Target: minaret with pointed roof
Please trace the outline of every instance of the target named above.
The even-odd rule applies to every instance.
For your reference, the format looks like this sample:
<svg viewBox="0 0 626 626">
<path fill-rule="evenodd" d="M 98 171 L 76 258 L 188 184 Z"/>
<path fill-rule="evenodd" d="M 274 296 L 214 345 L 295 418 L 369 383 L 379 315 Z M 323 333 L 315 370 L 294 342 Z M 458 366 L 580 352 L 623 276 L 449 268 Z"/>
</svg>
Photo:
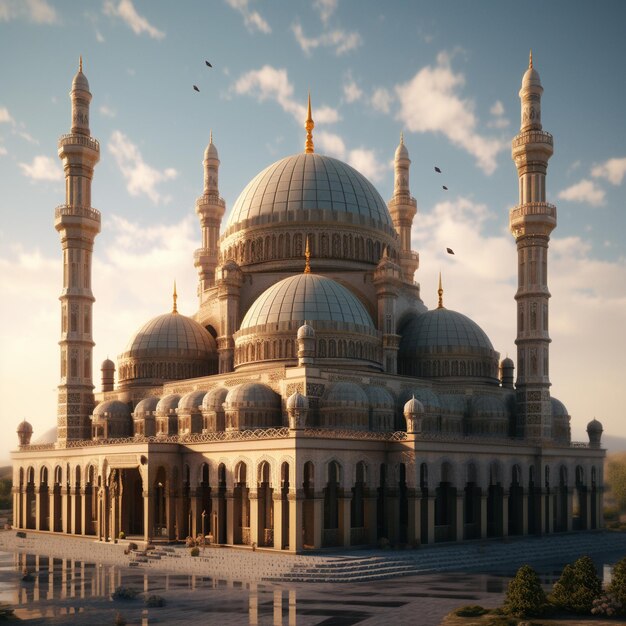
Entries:
<svg viewBox="0 0 626 626">
<path fill-rule="evenodd" d="M 408 151 L 404 143 L 403 133 L 401 133 L 400 142 L 395 152 L 394 165 L 394 192 L 392 198 L 387 202 L 389 211 L 400 240 L 400 253 L 399 263 L 402 270 L 404 282 L 413 283 L 415 271 L 419 268 L 419 254 L 411 250 L 411 235 L 413 220 L 417 212 L 417 204 L 415 198 L 411 196 L 409 185 L 409 169 L 411 162 Z"/>
<path fill-rule="evenodd" d="M 309 91 L 308 97 L 307 114 L 307 118 L 304 125 L 305 129 L 307 133 L 305 144 L 305 153 L 310 154 L 314 153 L 314 145 L 312 137 L 312 132 L 315 126 L 314 122 L 312 118 L 311 107 L 311 97 Z"/>
<path fill-rule="evenodd" d="M 70 93 L 71 103 L 71 133 L 60 136 L 58 144 L 58 154 L 63 163 L 66 182 L 66 203 L 55 209 L 55 229 L 59 232 L 63 254 L 63 286 L 61 295 L 62 335 L 59 343 L 61 352 L 61 378 L 58 391 L 57 432 L 58 445 L 64 447 L 69 440 L 90 439 L 90 416 L 94 408 L 92 355 L 94 343 L 92 337 L 92 306 L 95 299 L 91 290 L 92 253 L 94 241 L 101 228 L 101 213 L 91 206 L 91 186 L 94 167 L 99 161 L 100 151 L 99 142 L 90 136 L 89 117 L 89 108 L 92 97 L 87 79 L 83 73 L 81 56 L 78 71 L 74 77 Z"/>
<path fill-rule="evenodd" d="M 218 263 L 218 241 L 221 221 L 225 211 L 225 203 L 219 194 L 218 178 L 220 161 L 217 150 L 213 142 L 213 136 L 211 130 L 209 143 L 205 151 L 203 163 L 204 169 L 204 188 L 203 193 L 196 201 L 195 209 L 200 219 L 202 236 L 202 246 L 194 252 L 194 265 L 197 269 L 199 277 L 198 294 L 201 303 L 205 292 L 215 285 L 215 273 Z"/>
<path fill-rule="evenodd" d="M 519 134 L 512 140 L 512 154 L 519 176 L 519 204 L 510 211 L 510 229 L 516 241 L 518 257 L 518 288 L 515 298 L 517 302 L 517 378 L 516 385 L 517 407 L 517 434 L 530 439 L 549 440 L 552 435 L 552 413 L 550 396 L 549 361 L 549 345 L 551 341 L 548 330 L 549 307 L 548 272 L 548 246 L 551 233 L 557 222 L 556 207 L 546 202 L 546 176 L 548 161 L 553 152 L 553 136 L 542 129 L 541 116 L 541 97 L 543 90 L 538 73 L 534 67 L 531 50 L 528 68 L 523 77 L 519 94 L 521 101 L 521 125 Z"/>
</svg>

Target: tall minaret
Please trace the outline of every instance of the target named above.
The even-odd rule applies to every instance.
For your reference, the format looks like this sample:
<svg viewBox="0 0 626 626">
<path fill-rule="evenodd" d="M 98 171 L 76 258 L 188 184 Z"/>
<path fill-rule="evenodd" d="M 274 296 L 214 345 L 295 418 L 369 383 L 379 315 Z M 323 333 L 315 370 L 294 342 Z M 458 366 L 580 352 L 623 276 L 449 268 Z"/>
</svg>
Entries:
<svg viewBox="0 0 626 626">
<path fill-rule="evenodd" d="M 196 212 L 200 218 L 202 235 L 202 247 L 194 251 L 194 264 L 198 271 L 199 276 L 198 293 L 201 301 L 203 292 L 215 285 L 215 272 L 218 262 L 218 242 L 221 220 L 225 211 L 225 203 L 219 194 L 218 181 L 219 163 L 218 153 L 213 141 L 212 132 L 210 133 L 210 141 L 205 151 L 203 164 L 204 168 L 204 188 L 203 195 L 196 200 Z"/>
<path fill-rule="evenodd" d="M 58 153 L 63 162 L 66 182 L 66 202 L 55 209 L 55 229 L 60 233 L 63 256 L 63 287 L 61 295 L 62 331 L 60 344 L 61 356 L 61 380 L 58 389 L 57 433 L 58 446 L 65 446 L 68 440 L 90 439 L 90 416 L 94 407 L 92 372 L 92 307 L 94 299 L 91 289 L 91 271 L 93 244 L 101 223 L 100 212 L 91 207 L 91 185 L 94 167 L 99 160 L 100 150 L 98 141 L 90 136 L 89 121 L 89 107 L 92 97 L 87 79 L 83 73 L 81 56 L 78 72 L 73 79 L 71 91 L 71 132 L 61 136 L 58 143 Z"/>
<path fill-rule="evenodd" d="M 400 239 L 400 253 L 399 264 L 401 268 L 404 282 L 413 283 L 415 272 L 419 265 L 419 254 L 411 250 L 411 233 L 413 220 L 417 212 L 416 200 L 410 195 L 409 180 L 409 167 L 411 163 L 408 152 L 403 140 L 403 134 L 401 134 L 400 142 L 395 152 L 394 165 L 394 191 L 393 196 L 388 202 L 388 207 L 396 230 Z"/>
<path fill-rule="evenodd" d="M 516 386 L 518 421 L 517 435 L 533 439 L 546 440 L 551 439 L 552 417 L 550 397 L 549 361 L 548 306 L 550 295 L 547 282 L 548 246 L 551 232 L 556 226 L 556 207 L 546 202 L 546 188 L 545 181 L 548 161 L 553 152 L 553 136 L 541 129 L 541 95 L 543 91 L 538 73 L 534 70 L 531 51 L 528 70 L 524 74 L 519 94 L 521 101 L 521 132 L 512 140 L 512 156 L 519 175 L 519 205 L 510 210 L 510 229 L 516 241 L 518 254 L 518 288 L 515 298 L 517 302 L 517 377 Z"/>
</svg>

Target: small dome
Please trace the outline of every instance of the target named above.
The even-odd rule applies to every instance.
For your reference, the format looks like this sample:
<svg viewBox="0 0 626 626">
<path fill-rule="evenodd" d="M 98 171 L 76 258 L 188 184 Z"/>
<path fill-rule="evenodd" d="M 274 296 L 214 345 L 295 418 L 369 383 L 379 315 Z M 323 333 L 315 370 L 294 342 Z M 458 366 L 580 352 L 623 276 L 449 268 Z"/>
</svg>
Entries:
<svg viewBox="0 0 626 626">
<path fill-rule="evenodd" d="M 115 371 L 115 363 L 111 360 L 107 358 L 102 362 L 101 369 L 103 371 Z"/>
<path fill-rule="evenodd" d="M 315 338 L 315 332 L 314 328 L 310 325 L 306 323 L 299 327 L 297 334 L 297 339 L 304 339 L 309 338 L 311 339 Z"/>
<path fill-rule="evenodd" d="M 507 357 L 501 361 L 500 366 L 503 369 L 514 369 L 514 362 L 511 358 Z"/>
<path fill-rule="evenodd" d="M 541 87 L 541 83 L 539 75 L 537 71 L 533 67 L 529 67 L 524 74 L 522 81 L 522 89 L 529 87 Z"/>
<path fill-rule="evenodd" d="M 594 418 L 591 422 L 588 423 L 587 428 L 587 432 L 590 433 L 601 433 L 603 432 L 603 428 L 602 424 L 598 420 Z"/>
<path fill-rule="evenodd" d="M 366 393 L 361 387 L 354 383 L 346 382 L 336 382 L 331 387 L 323 401 L 324 408 L 335 406 L 360 406 L 367 407 L 369 403 Z"/>
<path fill-rule="evenodd" d="M 72 82 L 72 86 L 71 91 L 84 91 L 89 92 L 90 90 L 89 84 L 87 79 L 85 75 L 83 74 L 82 70 L 79 70 L 74 77 Z"/>
<path fill-rule="evenodd" d="M 224 387 L 218 387 L 211 390 L 205 394 L 202 403 L 202 411 L 223 411 L 223 405 L 229 390 Z"/>
<path fill-rule="evenodd" d="M 212 137 L 212 133 L 211 136 L 210 141 L 205 150 L 204 155 L 204 160 L 213 159 L 218 159 L 218 152 L 213 142 Z"/>
<path fill-rule="evenodd" d="M 430 413 L 436 413 L 441 411 L 441 402 L 437 394 L 427 388 L 420 388 L 422 387 L 409 390 L 404 393 L 402 398 L 404 402 L 412 397 L 414 397 L 422 403 L 424 410 Z"/>
<path fill-rule="evenodd" d="M 227 408 L 249 407 L 256 408 L 280 408 L 280 396 L 273 391 L 272 389 L 261 383 L 243 383 L 235 387 L 228 392 L 224 402 Z"/>
<path fill-rule="evenodd" d="M 472 412 L 475 416 L 495 418 L 502 418 L 506 417 L 506 406 L 500 397 L 481 395 L 474 398 L 472 402 Z"/>
<path fill-rule="evenodd" d="M 303 273 L 286 278 L 273 285 L 260 295 L 247 312 L 241 324 L 241 330 L 273 323 L 295 321 L 333 321 L 358 325 L 374 330 L 373 321 L 363 305 L 348 289 L 330 278 L 310 273 Z"/>
<path fill-rule="evenodd" d="M 291 409 L 308 410 L 309 406 L 309 402 L 307 397 L 303 395 L 296 391 L 287 399 L 287 409 Z"/>
<path fill-rule="evenodd" d="M 447 414 L 461 416 L 465 413 L 466 405 L 465 397 L 458 394 L 448 394 L 440 396 L 440 399 L 442 408 Z"/>
<path fill-rule="evenodd" d="M 368 397 L 369 403 L 372 408 L 377 409 L 383 408 L 384 409 L 394 409 L 395 405 L 394 399 L 388 390 L 382 387 L 374 385 L 369 385 L 365 387 L 365 391 Z"/>
<path fill-rule="evenodd" d="M 552 413 L 553 417 L 568 417 L 569 413 L 566 408 L 564 404 L 559 400 L 551 396 Z"/>
<path fill-rule="evenodd" d="M 127 404 L 118 400 L 110 400 L 99 403 L 93 410 L 93 419 L 126 418 L 130 418 L 130 410 Z"/>
<path fill-rule="evenodd" d="M 146 415 L 151 414 L 155 411 L 159 402 L 159 398 L 155 397 L 149 397 L 143 399 L 137 404 L 133 413 L 133 417 L 136 419 L 145 417 Z"/>
<path fill-rule="evenodd" d="M 206 394 L 206 391 L 193 391 L 186 394 L 181 397 L 177 408 L 179 413 L 183 412 L 192 411 L 197 411 L 202 404 L 204 398 Z"/>
<path fill-rule="evenodd" d="M 25 420 L 23 420 L 18 426 L 17 431 L 15 431 L 19 434 L 25 434 L 29 433 L 32 434 L 33 430 L 33 428 L 31 424 Z"/>
<path fill-rule="evenodd" d="M 179 394 L 170 394 L 163 397 L 158 403 L 156 407 L 156 411 L 157 415 L 162 416 L 168 416 L 170 412 L 177 408 L 181 397 Z"/>
<path fill-rule="evenodd" d="M 413 397 L 405 403 L 403 410 L 403 415 L 409 415 L 422 414 L 425 412 L 424 405 L 418 400 L 414 397 Z"/>
<path fill-rule="evenodd" d="M 395 152 L 395 160 L 403 159 L 407 159 L 409 158 L 409 154 L 403 140 L 403 136 L 401 136 L 401 139 L 399 144 Z"/>
<path fill-rule="evenodd" d="M 37 445 L 38 444 L 46 444 L 55 443 L 57 440 L 57 427 L 53 426 L 47 430 L 34 440 L 33 444 Z"/>
</svg>

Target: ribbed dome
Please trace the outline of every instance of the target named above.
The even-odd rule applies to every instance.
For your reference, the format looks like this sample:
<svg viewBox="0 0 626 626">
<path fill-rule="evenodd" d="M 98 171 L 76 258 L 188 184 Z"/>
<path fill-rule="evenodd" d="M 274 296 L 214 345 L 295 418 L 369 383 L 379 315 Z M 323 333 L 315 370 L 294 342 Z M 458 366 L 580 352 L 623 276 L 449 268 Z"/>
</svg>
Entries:
<svg viewBox="0 0 626 626">
<path fill-rule="evenodd" d="M 73 91 L 80 90 L 89 92 L 89 85 L 88 81 L 86 77 L 80 69 L 74 77 L 72 82 L 72 86 L 71 90 Z"/>
<path fill-rule="evenodd" d="M 218 387 L 218 388 L 211 390 L 205 394 L 202 403 L 202 411 L 222 411 L 224 402 L 228 393 L 228 389 L 224 387 Z"/>
<path fill-rule="evenodd" d="M 475 398 L 472 403 L 472 413 L 476 416 L 496 418 L 502 418 L 506 417 L 506 408 L 503 400 L 500 398 L 492 396 L 481 395 Z"/>
<path fill-rule="evenodd" d="M 125 418 L 130 417 L 130 409 L 126 403 L 116 400 L 109 400 L 101 403 L 96 406 L 93 411 L 93 417 L 96 418 L 108 417 L 113 418 Z"/>
<path fill-rule="evenodd" d="M 420 401 L 426 411 L 434 413 L 440 412 L 441 408 L 441 402 L 439 396 L 431 390 L 427 388 L 417 387 L 417 388 L 405 391 L 401 396 L 401 399 L 405 401 L 414 398 Z"/>
<path fill-rule="evenodd" d="M 202 404 L 206 391 L 192 391 L 182 396 L 178 404 L 178 409 L 179 413 L 183 412 L 192 411 L 197 411 L 199 406 Z"/>
<path fill-rule="evenodd" d="M 109 370 L 115 370 L 115 365 L 113 361 L 107 358 L 102 362 L 101 369 L 106 371 Z"/>
<path fill-rule="evenodd" d="M 149 397 L 143 399 L 137 404 L 133 413 L 133 417 L 137 419 L 145 417 L 149 413 L 151 413 L 155 411 L 159 402 L 159 398 L 155 397 Z"/>
<path fill-rule="evenodd" d="M 154 318 L 145 324 L 131 339 L 124 353 L 120 358 L 157 357 L 169 356 L 173 357 L 206 358 L 215 353 L 216 349 L 215 342 L 211 335 L 198 323 L 193 319 L 177 313 L 167 313 Z"/>
<path fill-rule="evenodd" d="M 241 325 L 241 330 L 272 323 L 292 321 L 332 321 L 355 324 L 374 330 L 374 325 L 370 316 L 359 300 L 346 288 L 329 278 L 313 274 L 300 274 L 282 280 L 269 288 L 255 301 L 246 314 Z"/>
<path fill-rule="evenodd" d="M 371 408 L 379 408 L 392 409 L 395 407 L 395 403 L 394 399 L 389 392 L 385 388 L 374 385 L 368 385 L 365 389 Z"/>
<path fill-rule="evenodd" d="M 28 433 L 32 434 L 33 430 L 33 428 L 31 424 L 25 420 L 23 420 L 19 425 L 17 429 L 17 433 Z"/>
<path fill-rule="evenodd" d="M 249 407 L 258 408 L 280 408 L 280 397 L 272 389 L 261 383 L 243 383 L 230 390 L 225 400 L 225 404 L 227 408 Z"/>
<path fill-rule="evenodd" d="M 552 413 L 553 417 L 565 417 L 570 415 L 566 408 L 564 404 L 559 400 L 551 396 Z"/>
<path fill-rule="evenodd" d="M 323 400 L 323 406 L 327 408 L 330 407 L 337 407 L 358 406 L 367 407 L 369 403 L 366 393 L 361 387 L 354 383 L 346 382 L 335 382 Z"/>
<path fill-rule="evenodd" d="M 334 158 L 317 154 L 300 153 L 283 159 L 269 166 L 255 177 L 245 188 L 234 205 L 229 217 L 227 228 L 243 221 L 267 215 L 280 219 L 277 215 L 293 214 L 303 210 L 319 209 L 351 214 L 364 217 L 389 227 L 393 227 L 391 217 L 384 201 L 374 187 L 365 177 L 350 166 Z"/>
<path fill-rule="evenodd" d="M 291 409 L 293 410 L 297 409 L 302 410 L 308 410 L 309 406 L 309 402 L 307 397 L 303 395 L 296 391 L 292 395 L 288 397 L 286 405 L 287 405 L 287 409 Z"/>
<path fill-rule="evenodd" d="M 177 408 L 181 397 L 179 394 L 170 394 L 163 397 L 158 403 L 156 408 L 157 415 L 162 416 L 167 416 L 173 410 Z"/>
<path fill-rule="evenodd" d="M 400 344 L 400 352 L 404 353 L 429 348 L 476 348 L 486 351 L 493 351 L 493 346 L 484 331 L 474 322 L 463 314 L 443 308 L 438 308 L 423 313 L 410 320 L 401 331 L 402 337 Z"/>
</svg>

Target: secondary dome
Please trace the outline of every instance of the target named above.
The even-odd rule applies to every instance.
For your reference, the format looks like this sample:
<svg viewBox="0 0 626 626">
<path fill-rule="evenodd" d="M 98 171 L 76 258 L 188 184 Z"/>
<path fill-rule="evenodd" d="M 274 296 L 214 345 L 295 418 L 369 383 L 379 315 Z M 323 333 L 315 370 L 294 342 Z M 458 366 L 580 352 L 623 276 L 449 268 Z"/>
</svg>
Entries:
<svg viewBox="0 0 626 626">
<path fill-rule="evenodd" d="M 305 322 L 328 321 L 347 323 L 374 329 L 374 325 L 370 316 L 361 302 L 349 290 L 330 278 L 310 273 L 296 275 L 282 280 L 269 288 L 255 301 L 246 314 L 241 325 L 241 330 L 248 329 L 256 326 L 282 322 L 300 322 L 299 326 Z"/>
<path fill-rule="evenodd" d="M 399 349 L 399 373 L 406 375 L 426 377 L 477 377 L 497 382 L 499 356 L 484 331 L 474 322 L 463 314 L 440 307 L 417 315 L 409 319 L 400 330 L 401 339 Z"/>
<path fill-rule="evenodd" d="M 118 358 L 120 388 L 136 385 L 156 385 L 168 380 L 184 379 L 204 376 L 216 371 L 216 343 L 210 333 L 194 320 L 176 312 L 172 312 L 154 318 L 148 322 L 132 337 L 125 350 Z"/>
<path fill-rule="evenodd" d="M 300 153 L 279 160 L 262 171 L 246 186 L 235 203 L 229 217 L 227 229 L 237 224 L 264 216 L 271 221 L 302 219 L 301 212 L 318 209 L 353 215 L 357 224 L 361 217 L 391 228 L 393 224 L 386 204 L 376 189 L 365 177 L 352 167 L 334 158 L 317 154 Z M 287 214 L 298 214 L 291 218 Z"/>
</svg>

